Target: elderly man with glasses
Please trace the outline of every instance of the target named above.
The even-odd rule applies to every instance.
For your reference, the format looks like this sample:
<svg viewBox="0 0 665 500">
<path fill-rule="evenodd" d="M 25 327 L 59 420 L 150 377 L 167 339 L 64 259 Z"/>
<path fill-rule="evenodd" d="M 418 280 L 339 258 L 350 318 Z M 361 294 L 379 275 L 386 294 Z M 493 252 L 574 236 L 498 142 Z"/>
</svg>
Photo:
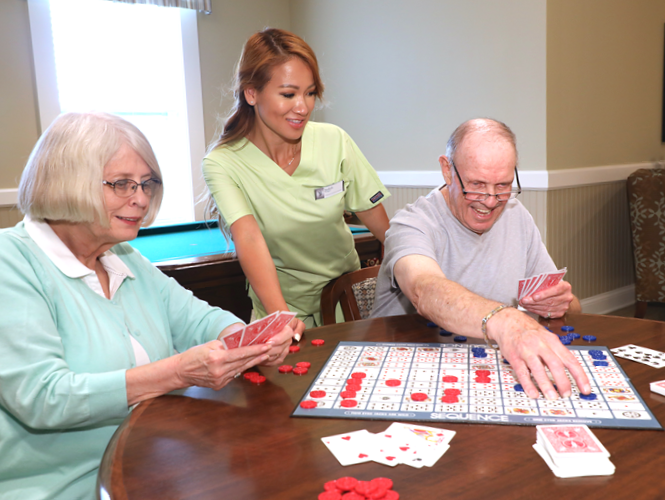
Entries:
<svg viewBox="0 0 665 500">
<path fill-rule="evenodd" d="M 516 168 L 517 156 L 514 133 L 504 123 L 488 119 L 474 119 L 464 123 L 455 130 L 448 141 L 446 155 L 439 158 L 445 185 L 396 213 L 386 234 L 384 262 L 378 277 L 373 317 L 418 313 L 446 329 L 461 335 L 481 338 L 498 344 L 505 359 L 510 362 L 526 393 L 533 398 L 539 397 L 538 387 L 549 400 L 571 395 L 571 384 L 566 374 L 567 369 L 583 394 L 591 391 L 588 379 L 574 357 L 561 343 L 557 336 L 549 332 L 530 316 L 517 309 L 518 280 L 557 269 L 541 240 L 540 234 L 530 214 L 515 197 L 521 190 Z M 578 312 L 582 309 L 568 282 L 561 281 L 558 285 L 523 299 L 520 304 L 528 311 L 544 317 L 562 317 L 567 311 Z"/>
</svg>

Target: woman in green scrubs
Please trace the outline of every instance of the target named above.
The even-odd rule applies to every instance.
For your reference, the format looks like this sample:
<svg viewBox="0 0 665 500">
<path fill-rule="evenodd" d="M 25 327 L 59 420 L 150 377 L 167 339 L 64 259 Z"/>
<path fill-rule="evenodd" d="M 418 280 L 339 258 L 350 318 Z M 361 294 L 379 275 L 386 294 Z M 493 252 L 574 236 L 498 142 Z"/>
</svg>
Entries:
<svg viewBox="0 0 665 500">
<path fill-rule="evenodd" d="M 299 314 L 291 325 L 298 338 L 304 329 L 321 325 L 320 304 L 321 290 L 330 280 L 361 267 L 352 235 L 343 218 L 344 210 L 354 213 L 382 243 L 389 223 L 382 201 L 390 195 L 376 173 L 351 138 L 337 126 L 309 121 L 317 99 L 322 97 L 323 89 L 315 53 L 302 39 L 291 33 L 277 29 L 267 29 L 253 35 L 246 43 L 237 68 L 234 93 L 236 102 L 221 135 L 203 161 L 203 172 L 222 222 L 234 241 L 239 261 L 248 280 L 256 319 L 279 310 L 291 310 Z"/>
</svg>

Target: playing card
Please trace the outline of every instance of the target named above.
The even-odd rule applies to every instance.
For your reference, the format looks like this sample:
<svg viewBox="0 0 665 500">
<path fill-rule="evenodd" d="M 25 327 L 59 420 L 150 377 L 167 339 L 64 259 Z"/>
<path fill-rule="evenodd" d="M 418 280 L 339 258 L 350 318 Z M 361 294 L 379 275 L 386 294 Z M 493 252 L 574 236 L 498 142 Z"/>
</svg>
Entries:
<svg viewBox="0 0 665 500">
<path fill-rule="evenodd" d="M 221 340 L 224 346 L 227 350 L 230 349 L 236 348 L 241 346 L 244 332 L 244 328 L 242 328 L 225 336 Z"/>
<path fill-rule="evenodd" d="M 615 469 L 614 465 L 608 460 L 600 466 L 592 467 L 581 467 L 577 466 L 569 467 L 560 467 L 555 464 L 543 446 L 537 442 L 532 446 L 546 463 L 556 476 L 562 478 L 578 477 L 598 475 L 610 475 L 614 473 Z"/>
<path fill-rule="evenodd" d="M 655 350 L 631 344 L 617 348 L 609 349 L 615 354 L 613 355 L 641 363 L 642 363 L 655 368 L 660 368 L 665 367 L 665 353 Z"/>
<path fill-rule="evenodd" d="M 425 466 L 432 466 L 449 448 L 448 444 L 455 434 L 453 431 L 414 424 L 393 423 L 382 433 L 377 434 L 377 440 L 381 437 L 392 446 L 391 450 L 398 458 L 400 462 L 418 468 Z"/>
<path fill-rule="evenodd" d="M 284 328 L 297 314 L 293 312 L 283 311 L 279 311 L 274 320 L 267 325 L 264 330 L 257 335 L 252 342 L 245 344 L 247 345 L 251 345 L 264 343 L 274 336 L 281 332 Z"/>
<path fill-rule="evenodd" d="M 563 278 L 567 271 L 567 269 L 565 268 L 554 273 L 548 273 L 544 275 L 542 280 L 540 281 L 538 285 L 534 287 L 533 291 L 530 292 L 530 295 L 534 294 L 538 292 L 542 291 L 557 285 Z"/>
<path fill-rule="evenodd" d="M 586 425 L 541 425 L 537 426 L 538 443 L 543 446 L 557 466 L 571 466 L 575 464 L 588 464 L 598 457 L 607 458 L 610 454 Z"/>
<path fill-rule="evenodd" d="M 247 346 L 252 344 L 256 339 L 276 318 L 278 313 L 275 312 L 271 314 L 262 318 L 251 323 L 245 327 L 241 346 Z"/>
<path fill-rule="evenodd" d="M 363 429 L 358 431 L 342 434 L 321 438 L 322 441 L 339 462 L 342 466 L 346 466 L 370 461 L 370 450 L 372 439 L 374 435 Z"/>
<path fill-rule="evenodd" d="M 650 383 L 650 387 L 651 391 L 665 396 L 665 380 L 661 381 L 658 381 Z"/>
</svg>

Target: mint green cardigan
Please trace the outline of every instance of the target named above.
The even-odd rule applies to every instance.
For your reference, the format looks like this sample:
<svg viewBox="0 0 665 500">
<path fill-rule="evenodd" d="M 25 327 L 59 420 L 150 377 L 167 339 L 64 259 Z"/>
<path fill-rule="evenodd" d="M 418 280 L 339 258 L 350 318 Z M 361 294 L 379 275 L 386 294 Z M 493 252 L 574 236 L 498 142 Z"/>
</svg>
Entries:
<svg viewBox="0 0 665 500">
<path fill-rule="evenodd" d="M 67 277 L 58 269 L 28 235 L 21 222 L 16 227 L 0 231 L 0 499 L 93 499 L 98 466 L 105 448 L 118 425 L 129 413 L 124 372 L 136 365 L 129 337 L 130 332 L 142 345 L 153 362 L 216 338 L 224 328 L 240 320 L 231 313 L 209 306 L 159 271 L 126 242 L 110 249 L 121 258 L 135 276 L 126 278 L 111 301 L 99 296 L 81 280 Z"/>
</svg>

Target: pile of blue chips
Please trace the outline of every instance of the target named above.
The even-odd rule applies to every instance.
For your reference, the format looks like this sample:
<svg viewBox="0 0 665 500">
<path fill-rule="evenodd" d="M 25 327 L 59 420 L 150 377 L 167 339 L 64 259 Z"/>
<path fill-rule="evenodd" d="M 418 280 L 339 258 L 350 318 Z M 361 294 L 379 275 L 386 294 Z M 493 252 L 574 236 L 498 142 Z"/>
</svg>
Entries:
<svg viewBox="0 0 665 500">
<path fill-rule="evenodd" d="M 592 342 L 596 341 L 596 337 L 592 335 L 579 336 L 581 335 L 574 332 L 574 327 L 570 326 L 562 326 L 561 329 L 564 332 L 566 332 L 566 334 L 559 337 L 563 345 L 570 345 L 573 341 L 581 338 L 587 342 Z"/>
<path fill-rule="evenodd" d="M 488 356 L 486 351 L 484 347 L 482 347 L 478 346 L 478 347 L 475 346 L 471 348 L 472 352 L 474 358 L 485 358 Z"/>
</svg>

